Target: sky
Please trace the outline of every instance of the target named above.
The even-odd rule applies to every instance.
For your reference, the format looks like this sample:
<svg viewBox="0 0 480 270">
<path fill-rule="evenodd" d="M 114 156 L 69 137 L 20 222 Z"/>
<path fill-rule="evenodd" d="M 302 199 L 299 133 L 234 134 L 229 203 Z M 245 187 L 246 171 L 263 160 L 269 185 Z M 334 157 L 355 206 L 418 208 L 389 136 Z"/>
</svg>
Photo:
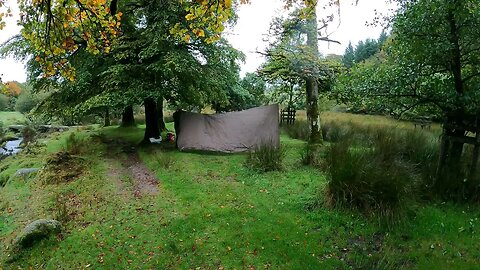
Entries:
<svg viewBox="0 0 480 270">
<path fill-rule="evenodd" d="M 341 45 L 333 43 L 319 42 L 320 52 L 324 55 L 333 54 L 342 55 L 350 41 L 355 46 L 360 40 L 364 40 L 368 38 L 378 38 L 383 30 L 382 26 L 366 26 L 373 22 L 377 11 L 381 14 L 389 14 L 395 6 L 391 4 L 387 4 L 385 0 L 360 0 L 357 5 L 355 0 L 342 0 L 340 6 L 340 17 L 338 14 L 338 8 L 324 10 L 320 3 L 317 15 L 319 20 L 333 13 L 335 14 L 335 19 L 328 28 L 329 38 L 336 41 L 340 41 Z M 242 67 L 242 74 L 249 72 L 254 72 L 264 60 L 262 56 L 255 52 L 265 50 L 266 42 L 262 42 L 269 28 L 272 18 L 285 13 L 281 0 L 251 0 L 251 4 L 239 6 L 239 19 L 233 30 L 228 32 L 226 36 L 230 43 L 236 48 L 246 54 L 246 61 Z M 319 3 L 327 1 L 320 0 Z"/>
<path fill-rule="evenodd" d="M 0 59 L 0 77 L 3 82 L 14 81 L 25 82 L 27 77 L 25 71 L 24 64 L 10 57 L 6 59 Z M 17 24 L 18 16 L 18 7 L 15 0 L 7 0 L 7 4 L 12 10 L 14 16 L 6 19 L 6 28 L 0 31 L 0 43 L 4 43 L 6 41 L 10 38 L 20 33 L 21 28 Z"/>
<path fill-rule="evenodd" d="M 385 3 L 385 0 L 361 0 L 355 6 L 355 0 L 342 0 L 340 7 L 340 17 L 337 13 L 337 7 L 333 10 L 326 10 L 320 7 L 318 10 L 318 18 L 320 19 L 335 12 L 335 20 L 328 29 L 330 39 L 338 41 L 342 44 L 340 45 L 333 43 L 320 42 L 320 51 L 323 55 L 334 54 L 342 55 L 349 42 L 355 45 L 359 41 L 368 38 L 378 38 L 382 30 L 382 26 L 367 26 L 367 23 L 373 22 L 375 15 L 375 10 L 381 13 L 387 13 L 394 6 Z M 239 19 L 234 28 L 227 31 L 224 35 L 234 47 L 242 51 L 246 56 L 246 62 L 242 64 L 242 74 L 255 71 L 263 61 L 263 57 L 256 53 L 258 51 L 263 51 L 267 43 L 263 41 L 268 30 L 271 20 L 280 14 L 285 14 L 281 0 L 251 0 L 251 4 L 241 5 L 238 12 Z M 11 58 L 0 59 L 0 76 L 3 82 L 15 80 L 21 82 L 26 81 L 26 74 L 24 64 Z M 16 22 L 18 19 L 18 9 L 16 4 L 16 0 L 7 0 L 8 5 L 12 8 L 14 16 L 7 19 L 7 27 L 0 31 L 0 43 L 2 43 L 20 32 L 20 28 Z"/>
</svg>

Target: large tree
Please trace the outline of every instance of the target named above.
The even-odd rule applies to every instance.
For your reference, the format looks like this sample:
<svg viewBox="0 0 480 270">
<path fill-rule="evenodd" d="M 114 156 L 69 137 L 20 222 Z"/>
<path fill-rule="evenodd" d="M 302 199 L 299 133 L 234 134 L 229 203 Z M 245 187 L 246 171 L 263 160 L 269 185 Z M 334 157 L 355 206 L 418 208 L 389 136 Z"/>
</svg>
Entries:
<svg viewBox="0 0 480 270">
<path fill-rule="evenodd" d="M 186 41 L 171 33 L 171 24 L 180 24 L 185 25 L 190 24 L 183 6 L 176 1 L 151 1 L 131 0 L 119 8 L 125 12 L 121 28 L 122 33 L 108 55 L 96 56 L 81 48 L 67 59 L 70 65 L 78 71 L 76 80 L 72 83 L 64 79 L 62 74 L 58 73 L 45 77 L 40 63 L 30 58 L 29 64 L 30 78 L 36 82 L 37 88 L 45 86 L 55 89 L 39 108 L 51 116 L 58 115 L 68 116 L 68 120 L 72 122 L 83 114 L 99 112 L 109 114 L 109 108 L 120 110 L 124 108 L 123 119 L 131 119 L 131 105 L 144 103 L 147 123 L 144 142 L 150 138 L 159 136 L 159 128 L 164 128 L 161 119 L 163 99 L 178 107 L 202 107 L 208 104 L 223 104 L 228 102 L 225 90 L 238 85 L 239 69 L 237 59 L 241 58 L 241 54 L 230 46 L 224 39 L 210 44 L 202 37 L 194 36 Z M 20 38 L 3 45 L 11 52 L 17 52 L 26 44 L 24 53 L 27 57 L 36 49 Z"/>
<path fill-rule="evenodd" d="M 57 74 L 69 80 L 75 80 L 75 70 L 70 61 L 70 57 L 78 52 L 81 47 L 93 54 L 109 53 L 115 40 L 121 35 L 121 20 L 124 13 L 117 9 L 118 4 L 128 2 L 117 0 L 90 1 L 78 0 L 40 0 L 36 1 L 24 0 L 18 0 L 22 14 L 19 24 L 23 27 L 22 34 L 36 53 L 35 59 L 43 69 L 43 76 L 49 77 Z M 236 2 L 245 3 L 250 1 L 246 0 L 233 1 L 228 0 L 184 1 L 166 0 L 159 5 L 168 4 L 174 2 L 181 5 L 188 23 L 176 22 L 169 22 L 170 33 L 178 37 L 186 43 L 190 43 L 192 38 L 200 38 L 209 43 L 220 40 L 222 32 L 234 16 Z M 306 80 L 307 112 L 311 134 L 310 142 L 321 142 L 320 121 L 318 106 L 318 83 L 317 79 L 318 72 L 314 68 Z M 306 21 L 307 47 L 310 55 L 318 55 L 318 31 L 324 29 L 324 24 L 318 30 L 317 13 L 318 0 L 285 0 L 286 6 L 290 7 L 296 3 L 300 3 L 306 8 L 302 19 Z M 141 1 L 132 5 L 141 8 L 149 3 Z M 325 1 L 325 5 L 338 5 L 339 1 Z M 0 0 L 0 9 L 5 5 L 5 0 Z M 0 26 L 3 20 L 0 16 Z M 323 36 L 324 41 L 329 39 Z M 140 21 L 140 27 L 144 21 Z M 329 17 L 328 21 L 334 17 Z"/>
<path fill-rule="evenodd" d="M 349 97 L 368 104 L 372 104 L 383 110 L 387 109 L 397 113 L 412 110 L 429 114 L 440 114 L 444 120 L 445 138 L 454 137 L 463 137 L 466 133 L 462 126 L 468 125 L 480 115 L 480 37 L 480 4 L 475 0 L 415 0 L 415 1 L 399 1 L 400 8 L 392 21 L 393 25 L 392 38 L 386 42 L 385 59 L 379 58 L 353 69 L 351 74 L 353 83 L 344 88 Z M 445 157 L 439 164 L 438 178 L 450 171 L 454 177 L 459 175 L 460 161 L 464 146 L 464 140 L 460 139 L 447 142 L 442 149 Z M 450 170 L 442 171 L 446 166 Z"/>
<path fill-rule="evenodd" d="M 293 11 L 288 18 L 276 18 L 272 24 L 270 33 L 274 39 L 265 53 L 266 61 L 264 65 L 259 69 L 259 73 L 267 80 L 271 82 L 277 82 L 282 81 L 287 86 L 282 89 L 290 89 L 291 94 L 300 83 L 305 84 L 306 107 L 310 133 L 309 141 L 312 143 L 317 143 L 322 141 L 320 129 L 320 117 L 318 105 L 319 88 L 324 91 L 328 89 L 333 78 L 334 70 L 326 59 L 322 57 L 318 50 L 318 26 L 316 22 L 316 12 L 314 3 L 310 3 L 311 6 L 307 6 Z M 329 23 L 324 21 L 321 28 L 327 27 Z"/>
</svg>

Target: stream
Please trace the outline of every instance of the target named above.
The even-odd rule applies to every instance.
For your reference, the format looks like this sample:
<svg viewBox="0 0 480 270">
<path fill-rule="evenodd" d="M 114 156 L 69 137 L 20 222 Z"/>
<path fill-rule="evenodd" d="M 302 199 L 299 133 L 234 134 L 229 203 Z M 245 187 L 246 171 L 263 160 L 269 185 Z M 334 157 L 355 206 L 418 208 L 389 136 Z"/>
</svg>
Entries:
<svg viewBox="0 0 480 270">
<path fill-rule="evenodd" d="M 8 141 L 6 143 L 3 147 L 0 147 L 0 157 L 3 156 L 7 156 L 14 155 L 21 151 L 22 149 L 20 146 L 23 140 L 23 138 L 19 138 L 14 140 Z"/>
</svg>

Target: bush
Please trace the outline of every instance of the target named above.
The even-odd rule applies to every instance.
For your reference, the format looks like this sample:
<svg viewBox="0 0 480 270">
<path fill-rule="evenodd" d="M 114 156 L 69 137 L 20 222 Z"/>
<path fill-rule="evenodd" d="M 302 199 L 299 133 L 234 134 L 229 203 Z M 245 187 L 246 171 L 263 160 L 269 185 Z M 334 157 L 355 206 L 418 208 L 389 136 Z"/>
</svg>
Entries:
<svg viewBox="0 0 480 270">
<path fill-rule="evenodd" d="M 329 181 L 326 188 L 327 196 L 327 202 L 333 206 L 350 207 L 370 216 L 377 216 L 389 222 L 395 222 L 404 212 L 408 204 L 407 202 L 415 198 L 414 194 L 416 183 L 414 170 L 406 163 L 400 160 L 386 160 L 377 152 L 367 148 L 360 148 L 356 147 L 350 142 L 343 142 L 333 145 L 330 150 L 328 158 L 329 168 Z"/>
<path fill-rule="evenodd" d="M 23 140 L 23 144 L 27 145 L 31 143 L 35 142 L 36 136 L 36 132 L 35 128 L 29 125 L 27 125 L 21 130 Z"/>
<path fill-rule="evenodd" d="M 283 167 L 282 163 L 285 156 L 285 151 L 281 146 L 277 147 L 272 143 L 262 143 L 252 151 L 249 152 L 247 157 L 246 164 L 248 168 L 262 172 L 281 170 Z"/>
<path fill-rule="evenodd" d="M 302 153 L 301 154 L 301 161 L 303 165 L 308 165 L 320 168 L 321 170 L 325 169 L 325 164 L 323 154 L 322 156 L 321 146 L 316 144 L 306 144 L 304 149 Z"/>
<path fill-rule="evenodd" d="M 307 121 L 303 120 L 298 120 L 292 125 L 287 125 L 283 126 L 284 129 L 287 134 L 290 138 L 308 141 L 309 137 L 309 127 Z"/>
<path fill-rule="evenodd" d="M 70 154 L 73 155 L 78 155 L 82 153 L 83 153 L 86 148 L 86 141 L 85 139 L 80 137 L 74 132 L 73 132 L 66 138 L 65 143 L 65 145 L 64 150 Z"/>
<path fill-rule="evenodd" d="M 6 95 L 2 94 L 0 94 L 0 111 L 5 111 L 9 110 L 9 99 Z"/>
<path fill-rule="evenodd" d="M 38 97 L 34 95 L 28 90 L 24 90 L 18 97 L 15 104 L 15 110 L 24 114 L 28 113 L 37 105 L 39 101 Z"/>
<path fill-rule="evenodd" d="M 416 191 L 427 191 L 420 188 L 426 186 L 425 181 L 433 178 L 438 157 L 438 144 L 433 136 L 428 133 L 414 130 L 392 129 L 387 130 L 380 127 L 347 124 L 329 123 L 324 125 L 325 139 L 334 142 L 329 151 L 327 160 L 329 175 L 329 181 L 326 188 L 328 203 L 333 206 L 343 206 L 352 208 L 368 215 L 378 216 L 387 221 L 394 222 L 404 214 L 409 202 L 418 198 Z"/>
</svg>

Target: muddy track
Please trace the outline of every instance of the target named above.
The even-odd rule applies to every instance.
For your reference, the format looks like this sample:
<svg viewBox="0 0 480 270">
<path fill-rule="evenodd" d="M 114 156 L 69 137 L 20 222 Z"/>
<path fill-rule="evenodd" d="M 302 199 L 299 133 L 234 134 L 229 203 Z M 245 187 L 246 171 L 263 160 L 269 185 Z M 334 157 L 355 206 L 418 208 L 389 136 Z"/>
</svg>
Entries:
<svg viewBox="0 0 480 270">
<path fill-rule="evenodd" d="M 121 178 L 126 176 L 131 179 L 133 186 L 133 195 L 136 197 L 141 197 L 145 195 L 154 195 L 158 193 L 158 186 L 159 182 L 152 171 L 141 160 L 135 147 L 131 145 L 114 141 L 107 141 L 107 151 L 106 155 L 110 162 L 108 176 L 114 181 L 121 193 L 125 193 L 125 184 Z M 120 161 L 121 167 L 113 165 L 115 157 L 121 157 Z"/>
<path fill-rule="evenodd" d="M 124 168 L 126 168 L 133 182 L 134 186 L 134 195 L 137 197 L 141 196 L 145 194 L 154 195 L 158 193 L 158 181 L 153 173 L 141 160 L 137 152 L 136 151 L 132 153 L 127 153 L 127 158 L 122 161 Z"/>
</svg>

